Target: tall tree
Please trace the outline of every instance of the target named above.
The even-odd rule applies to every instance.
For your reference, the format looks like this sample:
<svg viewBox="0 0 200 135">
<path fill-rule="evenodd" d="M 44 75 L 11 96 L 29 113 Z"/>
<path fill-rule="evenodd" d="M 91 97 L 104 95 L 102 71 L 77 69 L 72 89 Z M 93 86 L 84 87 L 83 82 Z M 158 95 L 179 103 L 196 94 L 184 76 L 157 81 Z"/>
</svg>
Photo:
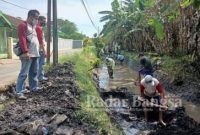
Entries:
<svg viewBox="0 0 200 135">
<path fill-rule="evenodd" d="M 86 36 L 83 34 L 78 32 L 78 30 L 76 24 L 73 24 L 75 23 L 69 21 L 69 20 L 58 19 L 58 26 L 59 36 L 63 38 L 79 39 L 82 39 Z"/>
</svg>

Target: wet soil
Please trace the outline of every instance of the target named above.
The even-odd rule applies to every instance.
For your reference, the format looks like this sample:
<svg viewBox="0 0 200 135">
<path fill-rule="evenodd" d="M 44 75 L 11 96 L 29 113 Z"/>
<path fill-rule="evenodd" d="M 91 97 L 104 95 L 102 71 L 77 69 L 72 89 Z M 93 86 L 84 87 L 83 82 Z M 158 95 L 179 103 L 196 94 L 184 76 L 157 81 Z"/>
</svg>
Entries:
<svg viewBox="0 0 200 135">
<path fill-rule="evenodd" d="M 166 128 L 162 126 L 155 122 L 159 119 L 154 116 L 159 116 L 154 112 L 150 112 L 150 116 L 153 116 L 149 123 L 144 121 L 143 109 L 137 106 L 133 106 L 137 99 L 132 97 L 137 97 L 137 93 L 134 89 L 132 80 L 131 78 L 126 80 L 126 78 L 131 76 L 128 76 L 123 73 L 125 68 L 121 68 L 121 66 L 117 66 L 114 74 L 114 79 L 109 79 L 106 73 L 106 68 L 103 66 L 99 73 L 99 79 L 100 92 L 103 100 L 104 100 L 111 112 L 111 117 L 123 128 L 126 135 L 137 135 L 141 134 L 162 135 L 184 135 L 188 134 L 195 135 L 200 134 L 200 124 L 193 119 L 188 116 L 186 112 L 184 107 L 178 107 L 167 110 L 164 114 L 164 120 L 167 124 Z M 170 86 L 173 84 L 169 84 L 170 80 L 169 78 L 163 76 L 163 78 Z M 164 83 L 163 82 L 162 77 L 160 82 Z M 123 84 L 123 87 L 118 87 Z M 127 81 L 120 81 L 120 80 L 125 80 Z M 117 86 L 116 88 L 112 85 Z M 123 77 L 127 77 L 125 78 L 123 79 Z M 169 89 L 168 87 L 165 89 Z"/>
<path fill-rule="evenodd" d="M 135 106 L 135 102 L 138 102 L 139 105 L 140 103 L 137 99 L 137 95 L 131 93 L 127 90 L 124 88 L 118 88 L 118 89 L 107 92 L 102 92 L 101 95 L 107 105 L 111 111 L 112 113 L 112 118 L 120 124 L 123 129 L 124 127 L 124 131 L 126 135 L 138 135 L 142 134 L 157 135 L 189 135 L 187 134 L 194 135 L 199 135 L 200 133 L 200 124 L 188 116 L 186 115 L 184 107 L 177 107 L 176 109 L 172 110 L 168 110 L 164 112 L 164 121 L 166 122 L 167 126 L 165 127 L 161 126 L 158 122 L 157 124 L 158 116 L 158 112 L 150 110 L 149 113 L 149 122 L 144 121 L 144 119 L 143 110 L 141 106 Z M 108 96 L 110 93 L 110 97 Z"/>
<path fill-rule="evenodd" d="M 184 108 L 177 108 L 172 114 L 170 119 L 168 119 L 167 124 L 168 124 L 167 126 L 163 128 L 158 127 L 150 134 L 155 135 L 199 135 L 200 133 L 200 124 L 195 121 L 189 117 L 185 114 Z"/>
<path fill-rule="evenodd" d="M 186 99 L 186 100 L 200 105 L 200 81 L 198 80 L 184 79 L 178 78 L 174 79 L 172 78 L 160 71 L 156 71 L 158 72 L 155 72 L 155 76 L 159 79 L 164 86 L 166 90 L 182 98 Z"/>
<path fill-rule="evenodd" d="M 75 112 L 80 109 L 79 100 L 79 91 L 76 85 L 74 80 L 73 65 L 72 63 L 64 63 L 63 65 L 59 65 L 53 68 L 47 73 L 48 81 L 40 83 L 43 89 L 37 92 L 32 92 L 25 95 L 29 98 L 26 100 L 19 100 L 14 97 L 14 86 L 10 86 L 7 91 L 4 95 L 10 99 L 14 99 L 14 103 L 7 105 L 4 111 L 0 112 L 0 135 L 18 135 L 16 134 L 25 135 L 46 135 L 45 132 L 48 132 L 48 135 L 81 135 L 83 134 L 88 135 L 92 135 L 99 134 L 97 130 L 93 128 L 89 127 L 89 125 L 76 117 Z"/>
</svg>

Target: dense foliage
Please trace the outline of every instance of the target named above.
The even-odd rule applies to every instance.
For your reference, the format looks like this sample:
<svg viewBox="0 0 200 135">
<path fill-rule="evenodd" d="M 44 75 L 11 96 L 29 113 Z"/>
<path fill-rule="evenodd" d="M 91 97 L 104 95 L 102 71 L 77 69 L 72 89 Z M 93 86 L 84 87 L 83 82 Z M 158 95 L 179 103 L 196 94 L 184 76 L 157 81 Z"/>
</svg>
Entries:
<svg viewBox="0 0 200 135">
<path fill-rule="evenodd" d="M 200 48 L 199 44 L 200 40 L 199 25 L 200 15 L 198 10 L 200 6 L 200 0 L 123 0 L 121 1 L 117 0 L 113 0 L 112 4 L 111 2 L 112 10 L 110 11 L 104 11 L 98 12 L 103 15 L 100 21 L 105 22 L 101 35 L 105 37 L 110 45 L 115 45 L 116 43 L 121 46 L 121 48 L 130 50 L 147 51 L 153 51 L 158 53 L 162 55 L 165 54 L 172 56 L 182 56 L 189 55 L 194 62 L 200 60 Z"/>
</svg>

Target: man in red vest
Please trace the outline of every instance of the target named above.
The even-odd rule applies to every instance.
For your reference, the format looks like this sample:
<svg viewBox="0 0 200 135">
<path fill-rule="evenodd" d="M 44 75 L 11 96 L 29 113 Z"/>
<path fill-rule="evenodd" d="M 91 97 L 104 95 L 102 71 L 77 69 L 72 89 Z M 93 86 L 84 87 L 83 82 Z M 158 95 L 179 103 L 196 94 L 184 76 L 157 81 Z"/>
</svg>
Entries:
<svg viewBox="0 0 200 135">
<path fill-rule="evenodd" d="M 39 41 L 40 47 L 40 51 L 39 49 L 40 53 L 39 62 L 38 79 L 41 81 L 45 81 L 49 79 L 48 78 L 44 76 L 44 71 L 45 59 L 46 55 L 45 46 L 44 34 L 42 28 L 43 27 L 46 25 L 46 18 L 43 16 L 39 16 L 38 23 L 36 27 L 37 36 Z"/>
</svg>

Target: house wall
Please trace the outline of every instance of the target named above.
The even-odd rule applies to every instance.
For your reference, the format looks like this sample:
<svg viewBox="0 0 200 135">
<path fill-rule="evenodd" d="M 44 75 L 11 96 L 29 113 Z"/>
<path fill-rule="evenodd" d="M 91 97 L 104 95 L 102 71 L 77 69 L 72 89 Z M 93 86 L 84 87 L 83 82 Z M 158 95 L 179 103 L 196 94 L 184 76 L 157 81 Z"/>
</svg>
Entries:
<svg viewBox="0 0 200 135">
<path fill-rule="evenodd" d="M 70 49 L 82 48 L 83 41 L 81 40 L 66 39 L 58 38 L 58 48 L 59 50 Z M 51 42 L 51 50 L 53 50 L 53 42 Z"/>
<path fill-rule="evenodd" d="M 58 41 L 58 50 L 60 51 L 70 49 L 82 48 L 83 41 L 82 40 L 78 40 L 66 39 L 59 38 Z M 18 40 L 17 38 L 9 37 L 8 38 L 8 49 L 7 53 L 8 51 L 8 57 L 6 58 L 13 59 L 18 59 L 18 58 L 13 52 L 13 45 L 17 45 L 16 44 Z M 53 42 L 51 42 L 51 53 L 53 50 Z"/>
<path fill-rule="evenodd" d="M 78 48 L 82 48 L 83 44 L 83 41 L 81 40 L 73 40 L 73 47 L 71 48 L 75 49 Z"/>
<path fill-rule="evenodd" d="M 7 58 L 7 50 L 8 52 L 7 47 L 7 28 L 5 27 L 1 27 L 0 32 L 0 58 Z"/>
</svg>

